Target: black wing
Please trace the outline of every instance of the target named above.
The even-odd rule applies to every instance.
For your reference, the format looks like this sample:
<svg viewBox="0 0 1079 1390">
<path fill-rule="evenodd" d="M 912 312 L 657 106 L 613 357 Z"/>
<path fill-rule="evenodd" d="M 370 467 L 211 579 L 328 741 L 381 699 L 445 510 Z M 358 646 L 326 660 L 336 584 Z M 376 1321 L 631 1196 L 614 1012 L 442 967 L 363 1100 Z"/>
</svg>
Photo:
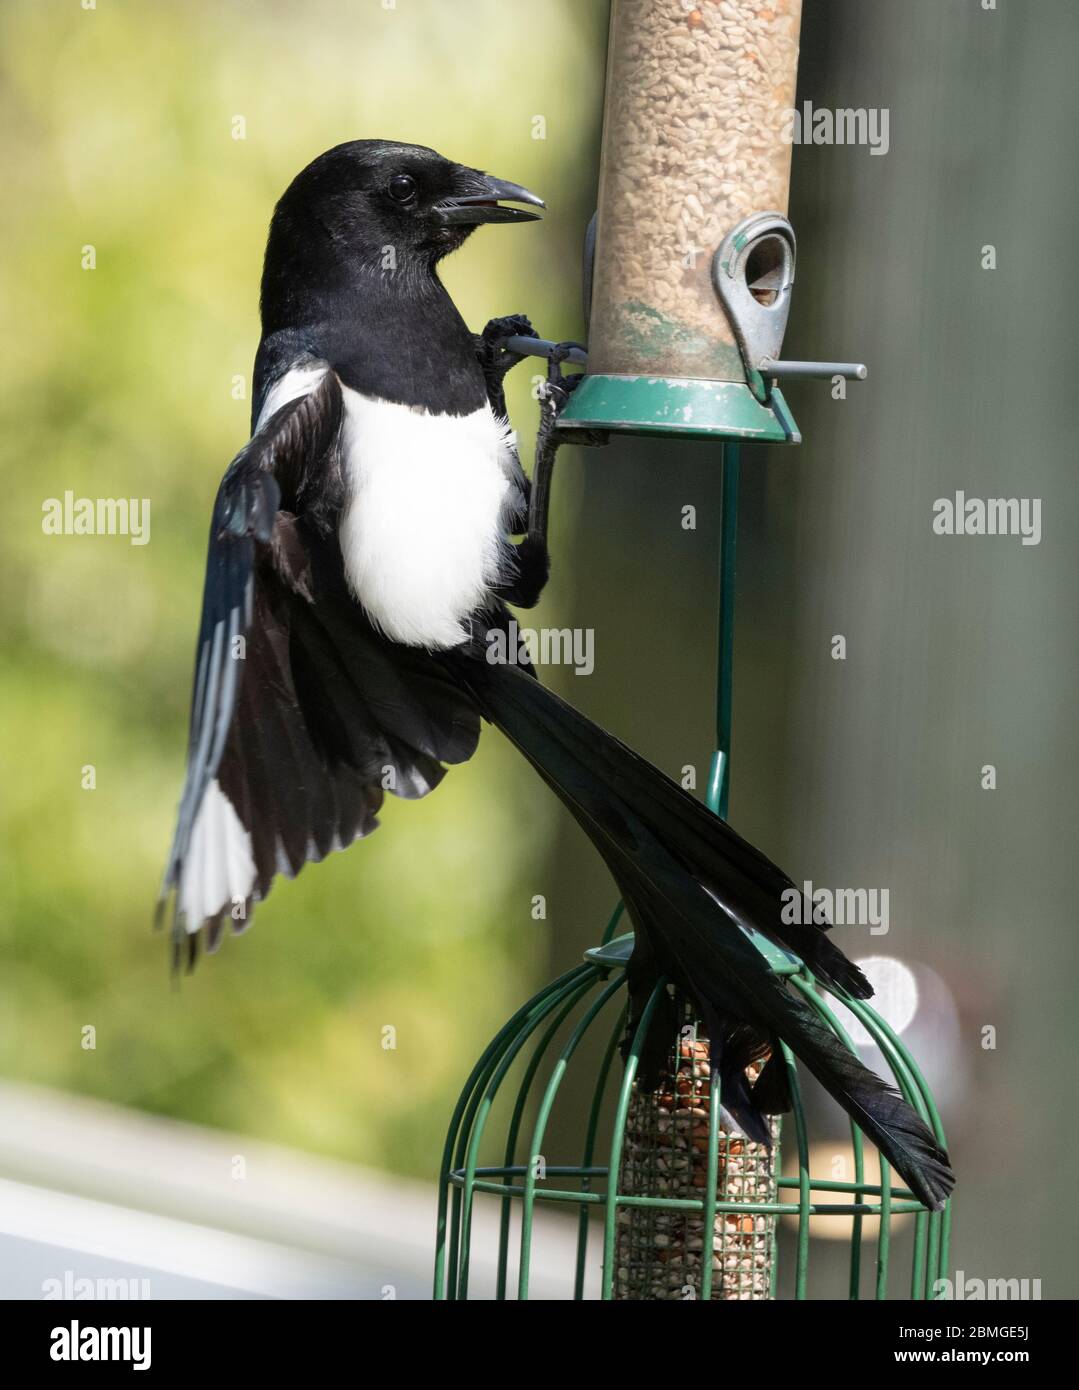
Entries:
<svg viewBox="0 0 1079 1390">
<path fill-rule="evenodd" d="M 248 923 L 252 903 L 264 897 L 277 873 L 290 874 L 374 829 L 385 790 L 410 798 L 426 794 L 443 776 L 442 763 L 466 759 L 475 748 L 480 724 L 472 704 L 425 654 L 394 646 L 375 632 L 345 588 L 337 539 L 327 515 L 326 498 L 341 471 L 338 456 L 342 403 L 339 381 L 329 369 L 311 391 L 277 411 L 234 460 L 222 481 L 213 512 L 195 676 L 186 779 L 163 886 L 163 903 L 173 895 L 175 944 L 187 937 L 193 952 L 199 928 L 207 924 L 209 947 L 216 946 L 226 919 L 238 932 Z"/>
</svg>

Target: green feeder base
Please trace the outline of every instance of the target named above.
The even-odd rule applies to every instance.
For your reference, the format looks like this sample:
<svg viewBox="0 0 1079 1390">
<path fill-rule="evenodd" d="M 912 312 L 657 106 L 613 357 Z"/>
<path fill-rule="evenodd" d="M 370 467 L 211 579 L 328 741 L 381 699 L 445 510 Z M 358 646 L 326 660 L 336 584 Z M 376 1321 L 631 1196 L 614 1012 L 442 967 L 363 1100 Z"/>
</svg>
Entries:
<svg viewBox="0 0 1079 1390">
<path fill-rule="evenodd" d="M 780 391 L 773 387 L 766 405 L 760 402 L 746 383 L 690 378 L 607 375 L 586 375 L 559 416 L 558 427 L 568 433 L 577 430 L 609 430 L 639 434 L 799 444 L 802 438 Z"/>
</svg>

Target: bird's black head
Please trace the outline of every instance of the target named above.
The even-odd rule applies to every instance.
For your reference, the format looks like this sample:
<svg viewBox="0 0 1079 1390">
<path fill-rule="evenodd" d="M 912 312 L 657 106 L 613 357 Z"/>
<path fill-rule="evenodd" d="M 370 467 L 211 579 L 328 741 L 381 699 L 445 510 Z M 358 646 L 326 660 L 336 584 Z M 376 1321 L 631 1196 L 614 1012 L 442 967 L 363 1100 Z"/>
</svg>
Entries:
<svg viewBox="0 0 1079 1390">
<path fill-rule="evenodd" d="M 450 160 L 426 147 L 381 140 L 361 140 L 341 144 L 319 156 L 297 175 L 278 203 L 271 224 L 263 286 L 264 318 L 268 289 L 275 301 L 282 292 L 292 295 L 339 289 L 361 270 L 403 275 L 404 282 L 430 275 L 439 260 L 460 245 L 479 224 L 533 220 L 539 214 L 503 204 L 507 202 L 544 206 L 543 200 L 526 189 Z"/>
</svg>

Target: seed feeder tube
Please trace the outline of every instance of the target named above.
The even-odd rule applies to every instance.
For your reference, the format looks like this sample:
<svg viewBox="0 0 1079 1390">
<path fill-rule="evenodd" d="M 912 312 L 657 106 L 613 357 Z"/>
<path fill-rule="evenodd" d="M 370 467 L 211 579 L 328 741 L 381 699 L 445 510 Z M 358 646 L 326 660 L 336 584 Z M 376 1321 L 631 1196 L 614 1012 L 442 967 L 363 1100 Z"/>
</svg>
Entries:
<svg viewBox="0 0 1079 1390">
<path fill-rule="evenodd" d="M 590 314 L 588 372 L 560 420 L 561 429 L 613 430 L 764 442 L 799 442 L 799 435 L 781 393 L 759 369 L 758 362 L 778 358 L 794 280 L 794 236 L 786 219 L 791 159 L 790 114 L 795 101 L 801 0 L 613 0 Z"/>
</svg>

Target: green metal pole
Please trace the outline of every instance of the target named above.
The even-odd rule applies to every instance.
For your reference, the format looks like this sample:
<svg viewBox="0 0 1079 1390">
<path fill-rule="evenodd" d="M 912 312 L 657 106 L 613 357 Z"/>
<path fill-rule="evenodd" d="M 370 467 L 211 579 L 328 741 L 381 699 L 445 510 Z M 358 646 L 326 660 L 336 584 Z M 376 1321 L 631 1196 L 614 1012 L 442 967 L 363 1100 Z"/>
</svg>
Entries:
<svg viewBox="0 0 1079 1390">
<path fill-rule="evenodd" d="M 716 708 L 716 750 L 713 756 L 707 796 L 707 805 L 723 818 L 727 819 L 730 781 L 729 768 L 731 743 L 736 559 L 740 465 L 740 445 L 727 442 L 723 447 L 721 482 L 720 582 Z"/>
</svg>

